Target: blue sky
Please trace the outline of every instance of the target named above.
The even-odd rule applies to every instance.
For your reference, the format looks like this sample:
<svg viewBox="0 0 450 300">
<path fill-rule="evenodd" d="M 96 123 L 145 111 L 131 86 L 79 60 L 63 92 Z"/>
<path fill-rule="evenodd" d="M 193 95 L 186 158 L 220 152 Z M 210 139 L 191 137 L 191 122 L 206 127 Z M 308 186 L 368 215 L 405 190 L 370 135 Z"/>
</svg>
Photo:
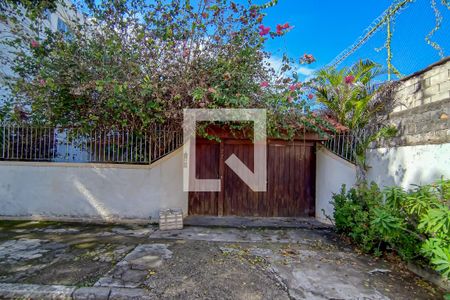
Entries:
<svg viewBox="0 0 450 300">
<path fill-rule="evenodd" d="M 393 0 L 348 0 L 344 1 L 328 0 L 280 0 L 277 6 L 267 10 L 268 14 L 263 24 L 274 29 L 276 24 L 288 22 L 296 27 L 284 37 L 268 41 L 266 47 L 274 56 L 274 60 L 282 56 L 283 52 L 296 59 L 305 53 L 312 53 L 318 61 L 307 68 L 314 70 L 328 63 L 343 50 L 352 44 L 363 32 L 365 28 L 391 4 Z M 430 0 L 416 0 L 397 17 L 392 44 L 394 65 L 405 75 L 421 69 L 440 59 L 436 51 L 425 42 L 425 36 L 433 29 L 435 21 L 434 15 L 430 5 Z M 382 29 L 365 46 L 346 61 L 343 65 L 353 62 L 359 58 L 370 58 L 380 63 L 385 63 L 386 51 L 382 50 L 378 52 L 374 49 L 382 47 L 385 40 L 386 30 Z M 442 28 L 435 34 L 434 38 L 445 50 L 446 55 L 450 55 L 450 11 L 439 3 L 440 10 L 444 18 Z M 310 73 L 307 69 L 303 69 L 305 74 Z"/>
</svg>

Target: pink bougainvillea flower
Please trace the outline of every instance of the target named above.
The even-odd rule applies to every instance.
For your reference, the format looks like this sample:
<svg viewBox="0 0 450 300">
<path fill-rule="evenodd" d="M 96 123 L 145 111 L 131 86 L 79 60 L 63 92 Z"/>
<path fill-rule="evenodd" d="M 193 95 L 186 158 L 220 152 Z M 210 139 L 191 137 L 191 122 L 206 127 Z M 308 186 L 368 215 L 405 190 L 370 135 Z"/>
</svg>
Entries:
<svg viewBox="0 0 450 300">
<path fill-rule="evenodd" d="M 279 35 L 283 34 L 286 31 L 284 30 L 288 30 L 292 28 L 289 24 L 290 23 L 284 23 L 286 24 L 281 25 L 283 24 L 278 24 L 276 27 L 276 33 Z"/>
<path fill-rule="evenodd" d="M 302 60 L 302 62 L 310 64 L 316 61 L 316 60 L 312 54 L 304 54 L 301 60 Z"/>
<path fill-rule="evenodd" d="M 307 99 L 311 99 L 310 100 L 314 98 L 314 95 L 310 93 L 310 95 L 309 93 L 307 97 L 309 98 Z"/>
<path fill-rule="evenodd" d="M 293 101 L 293 97 L 290 97 L 290 95 L 287 99 L 289 103 L 292 103 Z"/>
<path fill-rule="evenodd" d="M 43 86 L 47 83 L 46 82 L 44 79 L 40 79 L 39 82 L 40 85 Z"/>
<path fill-rule="evenodd" d="M 258 28 L 260 29 L 259 34 L 261 36 L 265 36 L 265 35 L 269 34 L 270 30 L 270 27 L 265 27 L 265 26 L 261 24 Z"/>
<path fill-rule="evenodd" d="M 276 26 L 276 33 L 280 35 L 281 34 L 283 33 L 283 26 L 279 24 L 277 25 Z"/>
<path fill-rule="evenodd" d="M 269 82 L 265 81 L 264 81 L 260 83 L 260 86 L 263 87 L 268 87 L 269 86 Z"/>
<path fill-rule="evenodd" d="M 300 89 L 302 87 L 302 83 L 301 82 L 297 82 L 297 83 L 290 85 L 289 88 L 290 91 L 295 91 L 296 89 Z"/>
<path fill-rule="evenodd" d="M 39 42 L 35 40 L 32 40 L 31 42 L 31 46 L 32 48 L 36 48 L 40 46 Z"/>
<path fill-rule="evenodd" d="M 355 78 L 353 75 L 348 75 L 350 76 L 346 76 L 345 79 L 345 83 L 348 84 L 352 84 L 354 82 Z"/>
</svg>

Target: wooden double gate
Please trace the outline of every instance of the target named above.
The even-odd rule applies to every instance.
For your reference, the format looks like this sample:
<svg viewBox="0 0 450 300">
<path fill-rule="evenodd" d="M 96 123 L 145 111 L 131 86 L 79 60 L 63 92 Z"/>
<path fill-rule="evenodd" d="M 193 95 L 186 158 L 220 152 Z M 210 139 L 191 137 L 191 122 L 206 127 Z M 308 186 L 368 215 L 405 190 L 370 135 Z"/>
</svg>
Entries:
<svg viewBox="0 0 450 300">
<path fill-rule="evenodd" d="M 234 139 L 223 139 L 220 143 L 197 138 L 196 151 L 196 178 L 201 179 L 221 179 L 221 192 L 189 192 L 189 215 L 231 216 L 290 217 L 305 217 L 314 216 L 315 210 L 315 160 L 314 141 L 299 141 L 268 140 L 267 159 L 267 192 L 253 192 L 224 162 L 233 153 L 253 171 L 255 163 L 253 157 L 253 145 L 250 140 Z"/>
</svg>

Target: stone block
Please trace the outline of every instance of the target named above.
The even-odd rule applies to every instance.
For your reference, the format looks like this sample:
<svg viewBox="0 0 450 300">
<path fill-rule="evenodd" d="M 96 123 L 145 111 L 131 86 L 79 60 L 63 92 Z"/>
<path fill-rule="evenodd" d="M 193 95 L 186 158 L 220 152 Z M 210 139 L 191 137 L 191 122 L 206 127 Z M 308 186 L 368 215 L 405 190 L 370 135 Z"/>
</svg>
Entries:
<svg viewBox="0 0 450 300">
<path fill-rule="evenodd" d="M 413 77 L 403 82 L 401 86 L 405 86 L 414 85 L 418 84 L 422 79 L 418 76 L 414 77 Z"/>
<path fill-rule="evenodd" d="M 76 287 L 67 286 L 55 285 L 44 285 L 24 284 L 4 283 L 0 283 L 0 299 L 53 299 L 71 299 L 73 293 Z"/>
<path fill-rule="evenodd" d="M 413 145 L 417 144 L 420 140 L 420 137 L 416 136 L 405 136 L 405 143 L 408 145 Z"/>
<path fill-rule="evenodd" d="M 431 87 L 431 83 L 430 78 L 427 78 L 420 80 L 418 84 L 419 84 L 420 90 L 424 90 L 430 87 Z"/>
<path fill-rule="evenodd" d="M 442 93 L 450 92 L 450 79 L 446 81 L 439 84 L 439 92 Z"/>
<path fill-rule="evenodd" d="M 416 124 L 412 123 L 413 124 L 407 124 L 406 127 L 406 131 L 405 129 L 406 134 L 414 134 L 416 131 Z"/>
<path fill-rule="evenodd" d="M 436 66 L 424 73 L 423 76 L 424 78 L 428 79 L 432 77 L 437 75 L 447 69 L 446 65 L 439 65 L 441 66 Z"/>
<path fill-rule="evenodd" d="M 430 78 L 430 82 L 432 86 L 435 85 L 439 84 L 443 82 L 445 82 L 449 80 L 448 71 L 444 69 L 440 72 L 440 73 Z"/>
<path fill-rule="evenodd" d="M 431 97 L 432 98 L 432 102 L 436 102 L 441 101 L 446 99 L 450 99 L 450 91 L 444 91 L 446 92 L 441 92 L 438 94 Z"/>
<path fill-rule="evenodd" d="M 446 142 L 448 137 L 447 130 L 445 129 L 441 130 L 439 130 L 435 131 L 435 136 L 434 134 L 435 142 Z"/>
<path fill-rule="evenodd" d="M 417 107 L 425 104 L 426 99 L 423 98 L 415 100 L 414 105 L 411 107 L 409 108 Z"/>
<path fill-rule="evenodd" d="M 111 289 L 107 287 L 84 287 L 78 289 L 73 292 L 72 298 L 75 300 L 108 300 L 108 298 L 110 294 Z"/>
<path fill-rule="evenodd" d="M 435 85 L 427 88 L 423 90 L 423 95 L 425 98 L 434 96 L 435 95 L 439 93 L 439 85 Z"/>
<path fill-rule="evenodd" d="M 141 289 L 116 288 L 112 288 L 111 291 L 109 298 L 111 300 L 139 300 L 156 299 L 155 297 L 151 297 L 150 294 L 147 290 Z"/>
</svg>

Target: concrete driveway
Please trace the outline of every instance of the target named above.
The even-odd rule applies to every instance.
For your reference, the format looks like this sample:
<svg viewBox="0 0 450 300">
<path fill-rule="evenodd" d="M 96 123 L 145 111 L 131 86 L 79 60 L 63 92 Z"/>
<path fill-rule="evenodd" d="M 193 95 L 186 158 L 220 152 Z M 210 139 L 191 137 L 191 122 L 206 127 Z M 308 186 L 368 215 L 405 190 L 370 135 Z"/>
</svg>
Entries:
<svg viewBox="0 0 450 300">
<path fill-rule="evenodd" d="M 182 230 L 170 231 L 160 231 L 154 226 L 107 226 L 44 222 L 23 222 L 1 221 L 0 226 L 0 298 L 103 299 L 311 299 L 442 299 L 443 291 L 409 272 L 401 263 L 376 259 L 358 253 L 327 228 L 315 229 L 284 229 L 200 227 L 190 226 Z"/>
</svg>

